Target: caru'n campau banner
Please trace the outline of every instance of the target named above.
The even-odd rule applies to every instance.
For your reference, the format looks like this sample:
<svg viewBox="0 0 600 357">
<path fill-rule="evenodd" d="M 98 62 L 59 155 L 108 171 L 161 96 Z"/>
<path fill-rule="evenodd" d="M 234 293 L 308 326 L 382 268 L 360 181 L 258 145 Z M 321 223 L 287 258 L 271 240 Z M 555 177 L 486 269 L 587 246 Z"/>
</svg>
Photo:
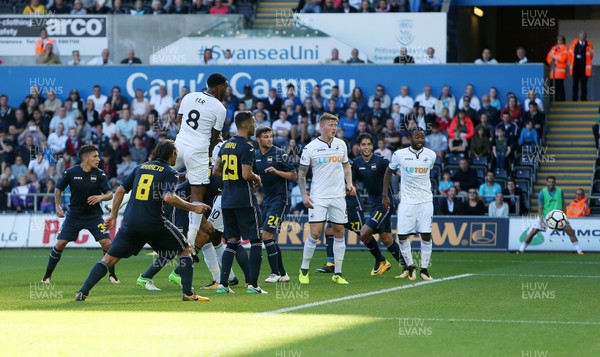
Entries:
<svg viewBox="0 0 600 357">
<path fill-rule="evenodd" d="M 310 95 L 313 85 L 320 85 L 322 97 L 330 97 L 333 86 L 338 86 L 342 96 L 348 98 L 355 86 L 361 87 L 366 97 L 373 95 L 376 85 L 382 84 L 392 99 L 399 94 L 401 85 L 409 85 L 409 93 L 413 98 L 422 92 L 425 85 L 431 85 L 433 96 L 439 96 L 443 85 L 449 85 L 457 101 L 463 95 L 466 84 L 474 84 L 474 94 L 480 96 L 489 92 L 489 87 L 497 87 L 498 97 L 504 102 L 507 92 L 513 92 L 520 98 L 526 98 L 527 90 L 533 87 L 541 94 L 545 93 L 548 84 L 544 77 L 542 64 L 515 65 L 514 64 L 489 66 L 467 65 L 311 65 L 209 66 L 109 66 L 105 67 L 41 66 L 24 66 L 20 67 L 0 66 L 0 77 L 4 83 L 11 83 L 0 88 L 0 92 L 9 96 L 9 106 L 18 107 L 31 90 L 31 86 L 37 86 L 42 95 L 47 96 L 47 92 L 54 91 L 59 99 L 66 99 L 71 89 L 77 88 L 84 99 L 91 95 L 93 85 L 99 84 L 103 94 L 110 95 L 112 86 L 119 86 L 124 96 L 132 98 L 137 88 L 141 89 L 147 98 L 158 93 L 159 87 L 164 85 L 171 96 L 178 97 L 182 87 L 186 86 L 192 91 L 198 91 L 206 86 L 206 80 L 211 73 L 220 72 L 228 77 L 234 95 L 242 97 L 244 85 L 251 85 L 254 96 L 266 98 L 270 87 L 277 88 L 280 96 L 287 96 L 286 86 L 289 82 L 296 86 L 298 96 L 303 99 Z"/>
<path fill-rule="evenodd" d="M 435 217 L 432 226 L 432 237 L 435 250 L 504 251 L 508 250 L 508 219 L 504 218 L 472 217 L 440 217 Z M 61 225 L 64 220 L 50 214 L 36 214 L 26 215 L 6 214 L 0 216 L 0 248 L 51 248 L 55 243 Z M 287 249 L 302 249 L 303 245 L 309 234 L 309 224 L 305 215 L 291 216 L 283 222 L 277 238 L 281 247 Z M 76 242 L 70 246 L 82 248 L 99 248 L 98 244 L 87 230 L 82 230 Z M 350 231 L 346 231 L 347 249 L 365 249 L 356 234 Z M 110 231 L 111 239 L 113 239 L 123 219 L 119 217 L 116 228 Z M 392 216 L 392 223 L 393 232 L 395 235 L 396 217 Z M 414 243 L 414 247 L 418 249 L 420 244 Z M 413 242 L 418 237 L 412 237 Z"/>
</svg>

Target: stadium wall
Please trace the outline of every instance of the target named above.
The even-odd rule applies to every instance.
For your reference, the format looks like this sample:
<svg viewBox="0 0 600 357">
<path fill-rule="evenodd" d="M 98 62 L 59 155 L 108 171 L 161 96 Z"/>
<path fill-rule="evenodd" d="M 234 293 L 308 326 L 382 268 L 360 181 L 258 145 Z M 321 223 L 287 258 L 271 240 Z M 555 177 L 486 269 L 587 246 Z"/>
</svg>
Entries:
<svg viewBox="0 0 600 357">
<path fill-rule="evenodd" d="M 192 92 L 202 89 L 209 74 L 213 72 L 220 72 L 227 76 L 236 96 L 243 96 L 243 85 L 250 84 L 256 97 L 267 97 L 270 86 L 278 88 L 280 96 L 285 96 L 285 86 L 289 83 L 295 83 L 301 99 L 310 94 L 313 85 L 320 84 L 323 96 L 329 97 L 333 85 L 339 85 L 341 95 L 349 97 L 354 86 L 361 86 L 367 97 L 372 94 L 377 84 L 382 84 L 392 98 L 399 95 L 400 87 L 405 84 L 410 85 L 412 97 L 421 93 L 425 85 L 432 85 L 435 96 L 439 94 L 443 85 L 449 84 L 458 100 L 469 82 L 474 85 L 476 96 L 486 94 L 491 86 L 495 86 L 502 101 L 508 92 L 513 92 L 520 98 L 524 99 L 529 88 L 535 87 L 540 95 L 548 90 L 549 83 L 544 77 L 544 68 L 543 64 L 482 66 L 476 65 L 450 65 L 327 65 L 313 66 L 309 65 L 283 66 L 215 66 L 203 67 L 181 66 L 113 66 L 109 67 L 25 66 L 20 67 L 0 66 L 0 79 L 12 85 L 2 88 L 3 94 L 9 95 L 9 104 L 14 107 L 19 106 L 22 99 L 29 94 L 31 86 L 37 85 L 44 96 L 51 90 L 55 91 L 59 98 L 66 98 L 71 88 L 79 88 L 82 99 L 90 95 L 94 85 L 99 84 L 105 94 L 109 94 L 111 86 L 120 86 L 124 96 L 133 97 L 136 87 L 145 90 L 145 96 L 158 94 L 159 85 L 166 85 L 168 93 L 174 97 L 178 96 L 182 86 L 187 85 Z"/>
</svg>

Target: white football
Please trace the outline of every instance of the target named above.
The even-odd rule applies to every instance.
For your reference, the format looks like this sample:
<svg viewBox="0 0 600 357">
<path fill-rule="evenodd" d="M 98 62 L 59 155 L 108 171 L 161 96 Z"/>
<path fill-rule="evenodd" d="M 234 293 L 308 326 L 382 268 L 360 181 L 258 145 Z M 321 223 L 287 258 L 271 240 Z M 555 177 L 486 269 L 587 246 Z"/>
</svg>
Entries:
<svg viewBox="0 0 600 357">
<path fill-rule="evenodd" d="M 568 223 L 567 217 L 565 213 L 560 210 L 553 210 L 547 214 L 546 219 L 547 226 L 551 229 L 556 230 L 563 230 L 566 226 Z"/>
</svg>

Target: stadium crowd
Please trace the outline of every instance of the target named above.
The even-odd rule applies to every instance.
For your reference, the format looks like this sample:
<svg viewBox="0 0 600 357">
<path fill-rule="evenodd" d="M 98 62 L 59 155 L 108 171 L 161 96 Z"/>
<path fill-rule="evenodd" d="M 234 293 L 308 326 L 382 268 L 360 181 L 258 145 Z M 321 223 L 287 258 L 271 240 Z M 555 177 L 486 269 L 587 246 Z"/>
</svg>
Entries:
<svg viewBox="0 0 600 357">
<path fill-rule="evenodd" d="M 435 96 L 430 85 L 421 91 L 403 84 L 396 96 L 378 84 L 371 95 L 367 95 L 360 86 L 353 89 L 347 98 L 334 86 L 329 97 L 323 97 L 319 86 L 314 86 L 311 93 L 301 100 L 294 85 L 289 83 L 285 89 L 272 88 L 266 98 L 257 98 L 249 85 L 243 86 L 243 96 L 235 97 L 230 87 L 223 103 L 227 110 L 227 118 L 223 133 L 225 139 L 237 133 L 233 117 L 238 110 L 253 110 L 258 126 L 269 126 L 274 130 L 274 144 L 284 148 L 292 162 L 297 163 L 303 147 L 319 135 L 318 116 L 325 112 L 340 116 L 338 137 L 348 144 L 350 158 L 358 157 L 359 149 L 356 140 L 360 134 L 369 133 L 375 138 L 377 149 L 374 153 L 389 158 L 395 150 L 410 146 L 410 130 L 418 126 L 427 131 L 426 146 L 436 152 L 439 162 L 431 173 L 434 193 L 452 197 L 451 187 L 455 187 L 457 195 L 469 195 L 473 188 L 482 196 L 484 211 L 503 189 L 506 196 L 515 194 L 514 182 L 509 180 L 525 146 L 539 145 L 545 119 L 542 102 L 532 90 L 522 104 L 513 93 L 506 93 L 505 98 L 500 98 L 495 88 L 489 88 L 479 99 L 472 85 L 467 85 L 462 95 L 454 95 L 449 86 L 442 86 Z M 141 89 L 136 90 L 134 99 L 125 97 L 117 85 L 109 91 L 94 85 L 89 96 L 82 99 L 79 89 L 72 89 L 66 97 L 60 98 L 54 92 L 42 93 L 34 85 L 19 107 L 9 107 L 7 95 L 0 96 L 0 157 L 2 168 L 0 179 L 0 210 L 7 209 L 7 192 L 12 192 L 11 209 L 16 211 L 31 210 L 36 203 L 41 211 L 52 211 L 55 207 L 50 194 L 37 202 L 26 193 L 52 193 L 57 180 L 65 169 L 78 163 L 77 149 L 88 142 L 100 148 L 102 167 L 114 188 L 140 163 L 145 161 L 156 143 L 166 138 L 175 139 L 178 132 L 177 113 L 180 100 L 189 92 L 185 86 L 175 99 L 162 86 L 156 95 L 148 98 Z M 522 199 L 520 212 L 524 212 L 526 199 Z M 510 201 L 511 213 L 515 212 L 514 201 Z M 301 201 L 297 199 L 294 203 L 302 210 Z M 523 195 L 517 186 L 517 195 Z"/>
</svg>

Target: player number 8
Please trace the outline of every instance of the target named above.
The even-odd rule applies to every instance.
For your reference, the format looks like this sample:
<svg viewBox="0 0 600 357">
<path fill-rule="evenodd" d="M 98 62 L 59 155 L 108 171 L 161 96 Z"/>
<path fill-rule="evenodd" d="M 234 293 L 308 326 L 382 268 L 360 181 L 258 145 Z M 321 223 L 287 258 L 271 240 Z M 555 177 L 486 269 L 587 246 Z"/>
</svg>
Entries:
<svg viewBox="0 0 600 357">
<path fill-rule="evenodd" d="M 186 124 L 187 124 L 194 130 L 196 130 L 197 129 L 199 125 L 198 122 L 200 118 L 200 114 L 199 111 L 195 110 L 191 110 L 188 114 L 188 116 L 186 120 Z"/>
<path fill-rule="evenodd" d="M 142 174 L 138 182 L 135 198 L 138 200 L 143 201 L 147 201 L 149 197 L 150 191 L 150 187 L 153 181 L 154 177 L 153 175 L 149 174 Z"/>
</svg>

